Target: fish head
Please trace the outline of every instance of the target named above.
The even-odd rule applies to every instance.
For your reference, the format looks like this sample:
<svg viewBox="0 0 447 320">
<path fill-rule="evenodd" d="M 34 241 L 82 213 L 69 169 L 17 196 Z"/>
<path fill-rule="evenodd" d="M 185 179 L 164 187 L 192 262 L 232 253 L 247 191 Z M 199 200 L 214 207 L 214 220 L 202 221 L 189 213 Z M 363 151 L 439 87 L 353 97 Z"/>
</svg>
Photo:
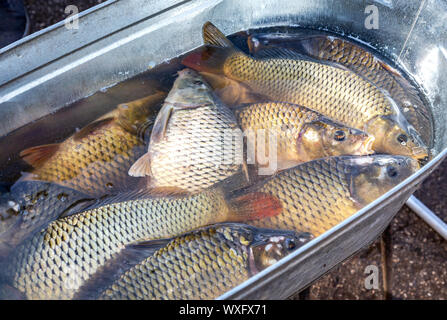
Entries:
<svg viewBox="0 0 447 320">
<path fill-rule="evenodd" d="M 411 157 L 418 160 L 428 159 L 429 153 L 428 149 L 422 141 L 417 132 L 405 121 L 398 121 L 392 117 L 380 116 L 371 120 L 367 128 L 368 133 L 374 134 L 375 140 L 373 147 L 374 151 L 380 153 L 384 153 L 396 155 L 401 155 Z"/>
<path fill-rule="evenodd" d="M 325 119 L 315 121 L 305 124 L 297 140 L 298 153 L 305 153 L 302 158 L 310 160 L 329 156 L 350 155 L 367 155 L 373 153 L 372 146 L 375 138 L 362 131 L 347 127 L 329 120 Z"/>
<path fill-rule="evenodd" d="M 182 106 L 197 106 L 210 104 L 214 103 L 213 91 L 210 85 L 206 82 L 202 76 L 192 69 L 184 69 L 178 72 L 178 76 L 174 83 L 172 88 L 167 97 L 164 103 L 169 103 L 173 105 Z"/>
<path fill-rule="evenodd" d="M 309 233 L 298 233 L 290 231 L 263 229 L 257 229 L 254 234 L 250 247 L 250 258 L 252 271 L 260 271 L 272 265 L 306 243 L 313 238 L 313 235 Z"/>
<path fill-rule="evenodd" d="M 147 127 L 152 125 L 161 105 L 166 97 L 166 93 L 159 91 L 151 95 L 132 101 L 119 104 L 117 108 L 112 114 L 117 118 L 120 125 L 131 132 L 137 132 L 141 130 L 147 129 Z M 142 128 L 144 125 L 146 128 Z"/>
<path fill-rule="evenodd" d="M 349 164 L 347 168 L 349 180 L 351 197 L 362 206 L 363 206 L 373 201 L 403 181 L 417 171 L 420 167 L 418 161 L 412 158 L 404 156 L 380 155 L 374 155 L 363 157 L 354 157 L 349 160 Z"/>
</svg>

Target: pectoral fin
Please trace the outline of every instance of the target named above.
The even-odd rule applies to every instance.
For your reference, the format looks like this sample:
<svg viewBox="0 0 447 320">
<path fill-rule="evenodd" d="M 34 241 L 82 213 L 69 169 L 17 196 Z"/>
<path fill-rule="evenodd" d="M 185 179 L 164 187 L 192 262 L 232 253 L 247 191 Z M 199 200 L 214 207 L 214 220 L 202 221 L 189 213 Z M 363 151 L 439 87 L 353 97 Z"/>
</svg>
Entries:
<svg viewBox="0 0 447 320">
<path fill-rule="evenodd" d="M 148 151 L 147 153 L 140 157 L 131 167 L 128 172 L 129 175 L 134 177 L 138 177 L 151 176 L 151 155 Z"/>
</svg>

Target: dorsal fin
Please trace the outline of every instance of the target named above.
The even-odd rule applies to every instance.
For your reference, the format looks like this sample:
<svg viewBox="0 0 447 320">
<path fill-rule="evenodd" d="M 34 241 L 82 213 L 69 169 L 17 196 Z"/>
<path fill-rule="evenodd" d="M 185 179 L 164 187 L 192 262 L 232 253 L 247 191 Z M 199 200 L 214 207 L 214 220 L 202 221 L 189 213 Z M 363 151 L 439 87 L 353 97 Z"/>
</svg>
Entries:
<svg viewBox="0 0 447 320">
<path fill-rule="evenodd" d="M 76 141 L 79 141 L 98 130 L 109 124 L 115 120 L 115 118 L 113 117 L 109 117 L 107 118 L 101 119 L 93 122 L 84 127 L 73 135 L 73 139 Z"/>
<path fill-rule="evenodd" d="M 388 72 L 401 87 L 402 87 L 406 97 L 408 98 L 408 102 L 416 106 L 416 108 L 422 106 L 423 103 L 416 88 L 402 75 L 402 73 L 397 70 L 386 63 L 379 59 L 375 58 L 375 60 L 379 63 L 382 68 Z M 402 101 L 403 104 L 406 101 Z"/>
<path fill-rule="evenodd" d="M 153 188 L 145 186 L 140 188 L 129 191 L 116 194 L 109 195 L 96 200 L 96 201 L 88 206 L 82 209 L 83 212 L 107 205 L 123 202 L 131 201 L 148 199 L 167 198 L 180 198 L 190 196 L 190 193 L 182 189 L 173 187 L 159 187 Z"/>
<path fill-rule="evenodd" d="M 182 60 L 182 64 L 197 71 L 217 73 L 223 73 L 223 66 L 228 57 L 237 54 L 245 56 L 245 54 L 240 50 L 219 31 L 211 22 L 206 22 L 203 27 L 203 35 L 205 46 L 197 50 L 190 54 Z"/>
<path fill-rule="evenodd" d="M 151 195 L 151 196 L 158 197 L 162 197 L 181 196 L 187 196 L 192 194 L 188 191 L 184 189 L 177 187 L 150 187 L 149 186 L 148 191 Z"/>
<path fill-rule="evenodd" d="M 247 44 L 250 54 L 255 54 L 259 51 L 273 46 L 277 46 L 285 48 L 289 48 L 306 55 L 311 53 L 318 52 L 318 48 L 313 40 L 317 37 L 322 38 L 327 38 L 324 36 L 317 36 L 312 34 L 294 33 L 283 33 L 279 32 L 277 33 L 271 33 L 265 34 L 263 33 L 250 35 L 247 39 Z"/>
<path fill-rule="evenodd" d="M 203 39 L 205 44 L 208 44 L 213 45 L 218 47 L 229 48 L 234 48 L 234 46 L 232 42 L 215 26 L 210 22 L 209 21 L 204 24 L 202 29 L 203 33 Z"/>
<path fill-rule="evenodd" d="M 260 50 L 254 57 L 257 59 L 285 59 L 302 60 L 320 64 L 326 65 L 346 71 L 351 71 L 345 66 L 341 64 L 335 62 L 324 60 L 319 60 L 315 58 L 308 56 L 302 54 L 292 49 L 276 47 L 275 48 L 271 48 Z"/>
<path fill-rule="evenodd" d="M 60 144 L 49 144 L 45 145 L 37 146 L 28 148 L 20 152 L 20 157 L 26 162 L 35 168 L 38 167 L 48 160 L 59 150 Z"/>
</svg>

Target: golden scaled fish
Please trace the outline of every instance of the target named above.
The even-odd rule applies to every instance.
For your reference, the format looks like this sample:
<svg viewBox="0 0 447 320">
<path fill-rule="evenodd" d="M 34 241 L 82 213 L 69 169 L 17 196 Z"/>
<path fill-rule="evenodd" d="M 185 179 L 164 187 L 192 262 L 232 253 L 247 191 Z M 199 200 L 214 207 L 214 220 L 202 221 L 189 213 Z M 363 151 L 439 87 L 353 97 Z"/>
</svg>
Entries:
<svg viewBox="0 0 447 320">
<path fill-rule="evenodd" d="M 430 115 L 427 108 L 420 98 L 417 90 L 400 72 L 360 46 L 348 40 L 332 36 L 296 34 L 292 33 L 259 33 L 261 34 L 250 35 L 247 40 L 248 46 L 251 53 L 262 55 L 262 50 L 278 47 L 289 48 L 303 54 L 320 60 L 333 62 L 344 66 L 374 84 L 378 87 L 384 89 L 398 105 L 400 110 L 408 121 L 417 131 L 426 145 L 432 145 L 432 134 L 433 130 Z"/>
<path fill-rule="evenodd" d="M 233 109 L 240 127 L 247 137 L 249 145 L 257 146 L 257 132 L 275 135 L 277 159 L 277 169 L 281 170 L 308 161 L 329 156 L 344 155 L 366 155 L 374 153 L 371 148 L 374 138 L 363 132 L 334 122 L 318 113 L 304 107 L 289 103 L 275 102 L 265 102 L 241 106 Z"/>
<path fill-rule="evenodd" d="M 144 194 L 121 195 L 116 198 L 107 200 L 91 209 L 54 221 L 49 226 L 18 246 L 5 261 L 0 271 L 0 283 L 4 283 L 10 288 L 9 292 L 17 293 L 27 299 L 70 299 L 79 293 L 79 289 L 97 272 L 120 253 L 125 246 L 137 241 L 171 238 L 204 226 L 221 222 L 261 218 L 268 214 L 277 214 L 279 206 L 275 198 L 269 203 L 269 197 L 262 198 L 260 207 L 263 211 L 249 210 L 241 210 L 241 217 L 238 210 L 230 210 L 220 189 L 210 189 L 201 193 L 187 196 L 175 195 L 164 195 Z M 251 214 L 251 218 L 244 214 Z M 119 200 L 124 197 L 128 200 Z M 265 206 L 270 208 L 264 211 Z"/>
<path fill-rule="evenodd" d="M 410 156 L 417 159 L 423 159 L 428 156 L 428 150 L 415 131 L 408 123 L 399 110 L 395 102 L 386 95 L 383 90 L 349 70 L 300 55 L 290 50 L 282 49 L 270 50 L 270 56 L 261 59 L 248 56 L 234 46 L 215 26 L 208 22 L 203 29 L 206 46 L 183 59 L 182 64 L 199 71 L 217 73 L 240 82 L 254 91 L 265 95 L 271 100 L 293 103 L 307 107 L 343 124 L 367 132 L 375 137 L 373 148 L 377 153 L 386 153 Z"/>
<path fill-rule="evenodd" d="M 153 95 L 127 103 L 121 104 L 114 110 L 79 131 L 61 143 L 33 147 L 22 151 L 21 155 L 24 160 L 33 166 L 32 171 L 21 179 L 24 180 L 37 180 L 51 182 L 83 192 L 97 198 L 113 193 L 117 190 L 123 190 L 125 185 L 129 185 L 135 181 L 126 174 L 130 167 L 145 151 L 146 145 L 143 138 L 144 131 L 150 129 L 155 119 L 158 107 L 166 96 L 160 92 Z"/>
<path fill-rule="evenodd" d="M 418 161 L 404 156 L 373 155 L 371 156 L 351 156 L 331 157 L 307 162 L 290 169 L 281 172 L 245 189 L 236 192 L 231 201 L 232 205 L 250 210 L 250 203 L 254 210 L 263 211 L 256 200 L 272 196 L 278 200 L 281 205 L 281 213 L 271 217 L 250 222 L 253 226 L 309 232 L 316 236 L 321 234 L 343 221 L 414 173 L 419 167 Z"/>
<path fill-rule="evenodd" d="M 193 70 L 185 69 L 180 72 L 156 119 L 151 136 L 148 152 L 139 159 L 129 170 L 129 176 L 150 176 L 150 186 L 155 188 L 162 187 L 169 187 L 193 193 L 203 190 L 231 176 L 240 171 L 243 162 L 241 145 L 231 139 L 234 131 L 238 129 L 236 120 L 232 112 L 216 98 L 211 87 L 206 83 L 204 79 Z"/>
<path fill-rule="evenodd" d="M 197 230 L 169 241 L 166 246 L 129 269 L 103 291 L 98 298 L 109 300 L 147 300 L 214 299 L 241 283 L 265 268 L 273 264 L 299 247 L 312 238 L 310 234 L 305 233 L 297 234 L 295 232 L 254 228 L 243 224 L 221 224 Z"/>
</svg>

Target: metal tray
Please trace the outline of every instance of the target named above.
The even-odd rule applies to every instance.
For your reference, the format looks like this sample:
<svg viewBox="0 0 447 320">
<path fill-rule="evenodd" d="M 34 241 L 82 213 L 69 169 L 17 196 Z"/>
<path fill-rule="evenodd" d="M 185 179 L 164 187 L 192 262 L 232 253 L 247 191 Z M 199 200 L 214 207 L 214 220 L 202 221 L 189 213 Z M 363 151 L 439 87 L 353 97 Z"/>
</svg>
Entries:
<svg viewBox="0 0 447 320">
<path fill-rule="evenodd" d="M 285 298 L 305 287 L 339 263 L 370 243 L 382 233 L 393 217 L 418 186 L 439 164 L 447 155 L 447 92 L 444 88 L 447 81 L 447 40 L 440 31 L 446 29 L 447 3 L 441 0 L 380 0 L 366 4 L 363 0 L 342 1 L 316 0 L 312 1 L 298 0 L 163 0 L 111 0 L 79 14 L 79 29 L 69 29 L 61 22 L 0 50 L 0 137 L 30 122 L 45 116 L 99 90 L 130 78 L 154 66 L 202 45 L 201 28 L 204 22 L 211 21 L 228 35 L 242 30 L 274 26 L 298 26 L 326 30 L 353 37 L 373 46 L 385 56 L 393 60 L 421 85 L 429 101 L 435 121 L 434 158 L 418 172 L 351 217 L 279 262 L 223 295 L 219 299 L 278 299 Z M 368 29 L 364 23 L 369 11 L 365 8 L 372 3 L 378 9 L 379 29 Z"/>
</svg>

